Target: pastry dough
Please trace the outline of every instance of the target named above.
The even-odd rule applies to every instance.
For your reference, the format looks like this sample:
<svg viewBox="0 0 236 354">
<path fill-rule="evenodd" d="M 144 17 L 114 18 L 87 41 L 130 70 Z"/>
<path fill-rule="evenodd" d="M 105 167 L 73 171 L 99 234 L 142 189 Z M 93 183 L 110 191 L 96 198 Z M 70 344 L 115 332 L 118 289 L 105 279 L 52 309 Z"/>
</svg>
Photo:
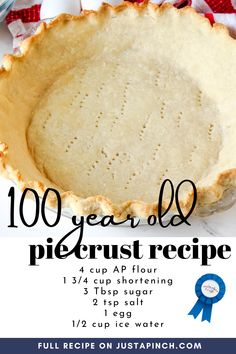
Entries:
<svg viewBox="0 0 236 354">
<path fill-rule="evenodd" d="M 236 73 L 234 69 L 236 58 L 236 45 L 223 26 L 216 25 L 212 28 L 209 22 L 189 8 L 178 10 L 169 5 L 159 6 L 145 4 L 141 6 L 126 3 L 115 8 L 105 4 L 98 12 L 89 11 L 78 17 L 63 14 L 48 25 L 42 24 L 36 34 L 22 43 L 22 56 L 6 56 L 0 79 L 0 130 L 1 172 L 16 181 L 21 188 L 33 187 L 42 195 L 47 187 L 54 187 L 60 191 L 64 204 L 78 214 L 96 213 L 100 215 L 114 215 L 118 218 L 124 218 L 127 214 L 143 217 L 156 213 L 158 195 L 162 181 L 168 177 L 176 185 L 185 178 L 194 181 L 198 189 L 198 208 L 218 201 L 226 189 L 235 187 L 236 163 Z M 187 209 L 193 193 L 186 187 L 181 190 L 182 207 Z M 55 206 L 52 198 L 49 205 Z M 166 192 L 166 204 L 169 196 Z"/>
</svg>

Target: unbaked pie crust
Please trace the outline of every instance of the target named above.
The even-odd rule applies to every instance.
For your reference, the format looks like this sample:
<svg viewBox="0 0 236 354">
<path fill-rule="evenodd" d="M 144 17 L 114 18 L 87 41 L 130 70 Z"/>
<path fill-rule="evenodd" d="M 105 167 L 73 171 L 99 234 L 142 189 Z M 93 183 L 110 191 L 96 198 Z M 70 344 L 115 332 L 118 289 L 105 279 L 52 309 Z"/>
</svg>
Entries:
<svg viewBox="0 0 236 354">
<path fill-rule="evenodd" d="M 157 6 L 145 4 L 141 6 L 126 3 L 115 8 L 105 5 L 97 12 L 87 12 L 78 17 L 62 15 L 48 25 L 42 24 L 36 34 L 22 43 L 22 56 L 6 56 L 0 79 L 0 163 L 2 173 L 17 182 L 20 188 L 34 187 L 41 196 L 48 187 L 59 189 L 65 207 L 69 207 L 77 214 L 96 213 L 100 215 L 114 215 L 119 219 L 129 214 L 143 218 L 156 213 L 159 190 L 164 179 L 169 178 L 176 185 L 184 179 L 192 179 L 198 188 L 198 209 L 221 199 L 224 191 L 236 186 L 236 73 L 234 69 L 236 60 L 236 44 L 222 25 L 216 25 L 212 28 L 209 22 L 189 8 L 178 10 L 169 5 Z M 188 209 L 192 198 L 192 191 L 186 187 L 181 190 L 181 207 Z M 55 201 L 52 196 L 49 204 L 54 207 Z"/>
</svg>

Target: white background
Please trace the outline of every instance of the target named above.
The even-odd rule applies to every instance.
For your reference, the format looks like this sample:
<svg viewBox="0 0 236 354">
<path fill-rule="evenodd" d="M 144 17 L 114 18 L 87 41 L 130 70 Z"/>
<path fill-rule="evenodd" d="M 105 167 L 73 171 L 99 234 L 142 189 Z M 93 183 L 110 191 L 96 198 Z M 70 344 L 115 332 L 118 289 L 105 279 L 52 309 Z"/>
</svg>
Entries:
<svg viewBox="0 0 236 354">
<path fill-rule="evenodd" d="M 236 296 L 236 283 L 234 278 L 236 258 L 234 251 L 236 243 L 236 238 L 217 238 L 217 236 L 235 236 L 236 224 L 235 207 L 225 213 L 202 219 L 193 218 L 191 227 L 185 225 L 175 228 L 162 229 L 158 227 L 152 227 L 142 226 L 135 230 L 125 227 L 110 227 L 106 228 L 96 227 L 87 227 L 85 231 L 84 242 L 92 244 L 102 243 L 107 244 L 117 244 L 130 243 L 137 239 L 141 239 L 143 246 L 155 243 L 173 244 L 191 243 L 192 237 L 215 236 L 201 239 L 201 243 L 230 244 L 233 250 L 231 259 L 226 261 L 214 260 L 211 267 L 202 267 L 198 261 L 165 260 L 119 261 L 108 261 L 103 259 L 95 261 L 81 261 L 72 257 L 67 260 L 45 260 L 41 262 L 39 267 L 29 267 L 29 244 L 44 244 L 47 237 L 52 236 L 55 242 L 71 229 L 71 221 L 64 217 L 59 226 L 53 230 L 46 228 L 40 220 L 38 225 L 32 229 L 24 228 L 17 217 L 16 223 L 20 226 L 13 230 L 7 227 L 9 223 L 9 199 L 7 195 L 12 184 L 0 178 L 0 282 L 1 286 L 0 297 L 0 337 L 7 337 L 121 337 L 234 337 L 236 333 L 234 322 L 236 312 L 235 300 Z M 165 327 L 158 329 L 110 329 L 106 331 L 97 329 L 74 329 L 71 325 L 72 319 L 85 319 L 89 321 L 102 319 L 102 308 L 96 309 L 91 306 L 91 298 L 83 296 L 80 287 L 64 286 L 61 278 L 66 275 L 74 276 L 82 265 L 89 267 L 94 265 L 112 268 L 116 263 L 128 265 L 139 264 L 145 266 L 159 267 L 160 276 L 174 277 L 174 287 L 157 288 L 155 295 L 145 300 L 145 305 L 135 311 L 135 318 L 165 322 Z M 216 273 L 224 279 L 227 287 L 227 291 L 224 299 L 213 307 L 212 323 L 202 322 L 200 316 L 195 320 L 187 314 L 195 303 L 197 299 L 194 290 L 195 283 L 199 277 L 208 272 Z M 0 31 L 0 55 L 11 50 L 11 38 L 6 29 L 1 26 Z M 26 213 L 29 219 L 34 210 L 34 204 L 29 200 L 26 204 Z M 20 193 L 16 193 L 19 202 Z"/>
<path fill-rule="evenodd" d="M 235 300 L 236 296 L 236 284 L 234 275 L 236 266 L 235 247 L 235 238 L 224 239 L 224 242 L 230 244 L 233 250 L 233 256 L 228 260 L 213 260 L 211 266 L 207 267 L 200 266 L 200 260 L 168 260 L 164 259 L 150 260 L 146 257 L 142 260 L 106 260 L 102 258 L 98 260 L 80 260 L 72 256 L 66 260 L 41 260 L 38 267 L 29 267 L 29 244 L 44 244 L 47 232 L 43 232 L 42 237 L 22 237 L 0 238 L 0 266 L 1 272 L 0 279 L 1 283 L 0 304 L 0 337 L 137 337 L 155 337 L 236 337 L 234 321 L 236 314 Z M 103 306 L 93 307 L 91 302 L 93 298 L 97 298 L 100 303 L 104 297 L 94 295 L 92 283 L 89 287 L 89 296 L 83 296 L 83 285 L 63 285 L 63 276 L 80 276 L 79 270 L 83 265 L 85 269 L 107 267 L 111 273 L 114 266 L 123 264 L 127 267 L 137 263 L 142 267 L 158 267 L 157 275 L 161 277 L 173 278 L 174 282 L 172 287 L 151 285 L 144 287 L 156 290 L 153 296 L 141 296 L 144 300 L 144 306 L 129 308 L 122 306 L 116 308 L 116 310 L 133 310 L 133 315 L 130 322 L 139 321 L 156 321 L 165 323 L 164 328 L 144 328 L 138 329 L 134 327 L 127 329 L 113 327 L 108 329 L 72 328 L 72 320 L 104 321 Z M 195 284 L 199 277 L 207 273 L 215 273 L 222 277 L 226 284 L 226 294 L 220 302 L 213 305 L 212 319 L 211 323 L 201 321 L 201 314 L 195 319 L 187 315 L 197 300 L 194 289 Z M 173 238 L 142 238 L 143 250 L 148 250 L 148 244 L 166 244 L 173 243 Z M 95 244 L 111 244 L 111 238 L 91 237 L 85 236 L 84 243 Z M 219 245 L 223 243 L 223 239 L 209 238 L 200 240 L 202 243 Z M 113 238 L 112 244 L 130 244 L 132 239 Z M 175 246 L 186 243 L 187 238 L 179 238 L 174 241 Z M 111 300 L 117 299 L 121 302 L 124 297 L 105 296 L 106 299 Z M 139 285 L 132 285 L 129 289 L 136 289 L 143 288 Z M 91 282 L 91 276 L 87 270 L 84 275 L 88 276 Z M 115 286 L 105 289 L 123 289 Z M 109 320 L 114 322 L 114 318 L 109 315 Z M 129 277 L 139 277 L 131 273 Z M 187 241 L 191 245 L 191 238 Z M 113 279 L 118 275 L 112 275 Z"/>
</svg>

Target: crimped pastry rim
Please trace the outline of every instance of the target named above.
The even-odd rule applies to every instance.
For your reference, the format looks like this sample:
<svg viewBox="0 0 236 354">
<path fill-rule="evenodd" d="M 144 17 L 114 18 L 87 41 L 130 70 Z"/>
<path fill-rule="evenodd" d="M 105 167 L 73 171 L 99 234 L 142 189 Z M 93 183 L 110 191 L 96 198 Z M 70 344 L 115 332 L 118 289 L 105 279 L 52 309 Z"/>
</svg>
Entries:
<svg viewBox="0 0 236 354">
<path fill-rule="evenodd" d="M 64 191 L 58 188 L 63 202 L 63 206 L 71 209 L 75 213 L 81 215 L 87 215 L 93 213 L 100 215 L 113 215 L 118 219 L 124 219 L 128 214 L 135 217 L 146 218 L 150 215 L 157 215 L 157 203 L 147 203 L 137 200 L 129 200 L 120 204 L 116 204 L 107 198 L 101 195 L 92 196 L 87 198 L 82 198 L 69 191 Z M 141 12 L 148 6 L 157 11 L 165 11 L 173 7 L 169 4 L 165 4 L 161 6 L 150 4 L 146 2 L 141 5 L 133 4 L 127 2 L 115 8 L 106 4 L 102 6 L 98 12 L 92 11 L 85 11 L 79 16 L 75 16 L 64 14 L 60 15 L 49 24 L 42 23 L 35 34 L 31 37 L 25 40 L 21 45 L 21 56 L 10 55 L 6 55 L 4 59 L 4 68 L 0 69 L 0 75 L 10 74 L 14 61 L 23 60 L 28 54 L 31 48 L 38 40 L 47 35 L 47 31 L 56 26 L 62 21 L 68 21 L 73 20 L 78 21 L 85 20 L 92 14 L 99 16 L 99 14 L 108 11 L 117 13 L 131 7 Z M 223 171 L 217 176 L 215 183 L 209 186 L 198 188 L 198 201 L 196 211 L 201 208 L 201 205 L 210 205 L 221 199 L 225 190 L 236 186 L 236 168 Z M 22 177 L 21 172 L 13 168 L 7 160 L 8 152 L 9 147 L 4 142 L 0 142 L 0 169 L 3 175 L 12 180 L 17 184 L 22 191 L 28 188 L 32 188 L 36 190 L 41 197 L 48 187 L 55 187 L 55 184 L 47 185 L 39 181 L 28 181 Z M 225 36 L 225 40 L 230 40 L 234 41 L 229 35 L 227 28 L 223 25 L 215 23 L 212 30 L 221 32 Z M 192 203 L 193 194 L 189 193 L 185 200 L 180 201 L 183 211 L 188 211 Z M 175 11 L 190 12 L 199 18 L 199 24 L 202 20 L 204 23 L 208 20 L 196 13 L 193 8 L 186 7 Z M 56 207 L 57 201 L 55 197 L 49 195 L 48 204 L 52 209 Z M 163 203 L 163 209 L 167 208 L 169 203 L 167 201 Z"/>
</svg>

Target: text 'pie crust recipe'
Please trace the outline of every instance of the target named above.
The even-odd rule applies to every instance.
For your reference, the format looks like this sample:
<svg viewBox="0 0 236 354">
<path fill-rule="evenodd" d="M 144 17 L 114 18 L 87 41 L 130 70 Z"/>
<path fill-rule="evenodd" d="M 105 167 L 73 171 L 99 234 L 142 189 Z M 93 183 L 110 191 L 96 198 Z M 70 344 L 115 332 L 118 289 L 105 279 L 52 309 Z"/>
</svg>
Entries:
<svg viewBox="0 0 236 354">
<path fill-rule="evenodd" d="M 184 179 L 192 179 L 198 188 L 198 209 L 221 199 L 224 191 L 236 186 L 236 73 L 234 69 L 236 60 L 236 44 L 222 25 L 211 26 L 209 21 L 188 8 L 178 10 L 169 5 L 157 6 L 145 4 L 141 6 L 126 3 L 115 8 L 105 5 L 97 12 L 87 12 L 78 17 L 63 14 L 48 25 L 42 23 L 36 35 L 23 42 L 20 56 L 6 56 L 0 78 L 0 164 L 2 173 L 16 182 L 22 190 L 28 187 L 36 189 L 41 196 L 49 186 L 60 190 L 64 206 L 72 209 L 74 213 L 81 214 L 115 215 L 119 220 L 129 214 L 143 218 L 156 213 L 158 196 L 161 184 L 167 177 L 176 185 Z M 191 204 L 192 194 L 190 186 L 181 189 L 181 204 L 187 210 Z M 56 206 L 52 196 L 49 205 Z"/>
</svg>

